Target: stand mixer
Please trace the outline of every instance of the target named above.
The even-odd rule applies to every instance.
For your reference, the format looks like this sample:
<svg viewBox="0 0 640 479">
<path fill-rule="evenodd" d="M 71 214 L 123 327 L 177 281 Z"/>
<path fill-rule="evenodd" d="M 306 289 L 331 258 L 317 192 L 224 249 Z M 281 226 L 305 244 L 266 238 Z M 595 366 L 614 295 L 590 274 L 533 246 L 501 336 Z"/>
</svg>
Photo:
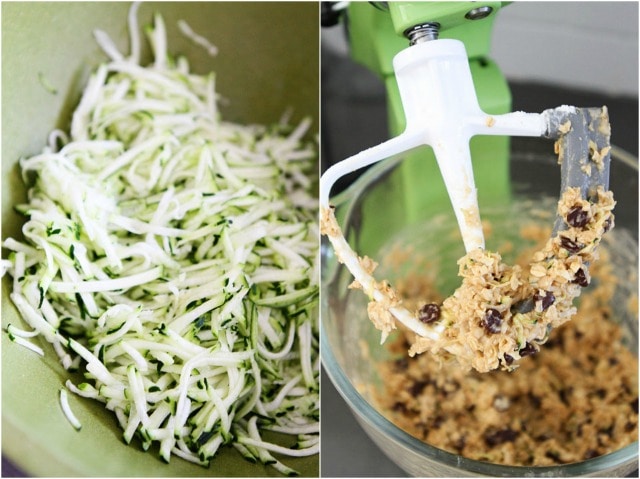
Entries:
<svg viewBox="0 0 640 479">
<path fill-rule="evenodd" d="M 320 198 L 323 231 L 328 237 L 338 257 L 372 301 L 384 306 L 394 318 L 419 336 L 437 341 L 443 333 L 443 324 L 426 324 L 413 313 L 390 301 L 386 284 L 375 281 L 370 267 L 353 251 L 340 231 L 329 201 L 332 187 L 338 179 L 351 172 L 380 161 L 401 157 L 395 187 L 401 188 L 406 199 L 402 207 L 409 218 L 426 219 L 445 206 L 447 197 L 453 208 L 467 253 L 485 248 L 477 190 L 497 199 L 508 194 L 509 136 L 545 137 L 556 141 L 556 150 L 561 161 L 561 196 L 570 188 L 578 188 L 583 199 L 595 202 L 597 188 L 608 189 L 610 128 L 606 108 L 581 108 L 562 106 L 539 113 L 511 112 L 511 99 L 507 84 L 496 65 L 487 58 L 491 28 L 496 12 L 508 2 L 384 2 L 373 3 L 354 2 L 348 6 L 348 24 L 352 57 L 381 76 L 386 88 L 389 107 L 389 124 L 393 138 L 331 166 L 321 177 Z M 567 226 L 560 216 L 554 226 L 554 237 Z M 492 161 L 476 162 L 472 159 L 490 151 Z M 521 312 L 531 311 L 531 302 L 519 306 Z M 389 331 L 383 328 L 383 340 Z"/>
</svg>

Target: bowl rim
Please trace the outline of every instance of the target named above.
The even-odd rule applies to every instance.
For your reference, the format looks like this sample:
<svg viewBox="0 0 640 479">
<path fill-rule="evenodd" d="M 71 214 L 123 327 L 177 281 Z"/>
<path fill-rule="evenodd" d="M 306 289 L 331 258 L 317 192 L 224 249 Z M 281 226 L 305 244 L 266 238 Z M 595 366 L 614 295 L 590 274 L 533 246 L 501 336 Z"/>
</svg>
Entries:
<svg viewBox="0 0 640 479">
<path fill-rule="evenodd" d="M 370 404 L 353 386 L 333 352 L 323 323 L 329 308 L 326 296 L 321 295 L 320 341 L 322 365 L 337 391 L 357 418 L 378 431 L 382 431 L 397 444 L 426 459 L 435 459 L 449 467 L 490 476 L 583 476 L 635 463 L 637 469 L 639 443 L 636 441 L 616 451 L 583 461 L 553 466 L 513 466 L 486 462 L 467 458 L 430 445 L 414 437 L 394 424 Z M 349 201 L 360 196 L 368 184 L 378 180 L 386 173 L 394 168 L 403 159 L 395 158 L 377 164 L 367 170 L 348 187 L 331 199 L 333 205 L 347 207 L 349 215 L 353 203 Z M 612 145 L 611 157 L 638 171 L 638 158 L 620 147 Z M 338 267 L 326 269 L 330 272 L 329 277 L 320 279 L 322 284 L 326 285 L 338 271 Z M 323 263 L 326 258 L 323 251 Z"/>
</svg>

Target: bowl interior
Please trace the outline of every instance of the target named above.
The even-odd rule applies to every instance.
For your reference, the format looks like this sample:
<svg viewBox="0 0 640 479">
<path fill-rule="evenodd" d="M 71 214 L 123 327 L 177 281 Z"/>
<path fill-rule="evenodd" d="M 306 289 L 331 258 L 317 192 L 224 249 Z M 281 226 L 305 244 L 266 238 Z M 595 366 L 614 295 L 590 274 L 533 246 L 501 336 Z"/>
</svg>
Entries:
<svg viewBox="0 0 640 479">
<path fill-rule="evenodd" d="M 163 14 L 168 34 L 168 48 L 171 53 L 184 54 L 196 73 L 216 72 L 216 89 L 223 98 L 220 107 L 224 119 L 233 122 L 271 124 L 277 122 L 288 109 L 292 109 L 291 121 L 295 123 L 307 116 L 312 116 L 314 131 L 318 129 L 319 36 L 318 5 L 312 2 L 142 2 L 138 14 L 139 25 L 149 25 L 155 12 Z M 98 28 L 108 32 L 123 53 L 129 51 L 127 20 L 130 4 L 125 2 L 19 2 L 2 4 L 2 237 L 20 237 L 22 220 L 13 210 L 14 204 L 24 201 L 26 192 L 17 167 L 17 159 L 40 152 L 52 128 L 66 128 L 91 70 L 106 58 L 93 39 L 93 30 Z M 79 434 L 73 429 L 60 410 L 58 391 L 68 376 L 47 344 L 40 344 L 46 352 L 44 359 L 10 342 L 3 332 L 2 337 L 2 418 L 3 454 L 29 475 L 42 476 L 279 476 L 273 468 L 248 463 L 232 448 L 223 449 L 209 469 L 175 458 L 167 465 L 152 451 L 145 454 L 137 444 L 124 446 L 115 418 L 99 404 L 70 395 L 70 405 L 84 426 Z M 210 40 L 220 50 L 215 58 L 178 31 L 177 20 L 186 20 L 192 30 Z M 305 476 L 318 476 L 318 457 L 285 458 L 285 462 Z M 8 298 L 10 281 L 5 277 L 2 282 L 2 326 L 21 321 Z M 149 50 L 143 38 L 143 57 L 150 58 Z"/>
<path fill-rule="evenodd" d="M 380 333 L 371 324 L 366 315 L 367 298 L 361 291 L 347 289 L 352 277 L 345 268 L 336 264 L 329 246 L 325 244 L 323 270 L 322 348 L 323 363 L 336 387 L 354 411 L 367 432 L 392 460 L 414 475 L 430 475 L 438 468 L 445 474 L 463 474 L 476 473 L 494 475 L 551 474 L 576 475 L 600 470 L 610 472 L 612 458 L 603 457 L 566 467 L 550 468 L 520 468 L 496 467 L 486 463 L 464 459 L 429 446 L 403 432 L 384 417 L 384 413 L 377 409 L 375 395 L 382 385 L 377 364 L 390 358 L 388 350 L 380 345 Z M 378 165 L 370 170 L 347 192 L 336 198 L 340 220 L 358 254 L 366 254 L 381 263 L 376 273 L 377 280 L 401 277 L 416 263 L 410 258 L 404 263 L 405 269 L 383 265 L 383 258 L 390 253 L 394 245 L 410 246 L 416 254 L 421 254 L 432 260 L 424 274 L 432 274 L 435 285 L 442 294 L 450 294 L 459 283 L 456 260 L 465 253 L 451 208 L 443 207 L 441 213 L 435 217 L 410 220 L 400 212 L 393 215 L 380 211 L 389 203 L 402 203 L 411 194 L 388 188 L 401 163 L 386 166 Z M 482 218 L 491 222 L 493 232 L 487 239 L 487 249 L 501 251 L 507 263 L 513 260 L 518 247 L 510 254 L 504 252 L 504 246 L 506 240 L 524 246 L 518 238 L 519 226 L 535 221 L 544 225 L 552 225 L 560 184 L 556 159 L 543 141 L 513 140 L 509 191 L 503 198 L 480 203 Z M 629 165 L 613 154 L 611 187 L 618 202 L 616 209 L 616 227 L 605 242 L 620 280 L 613 303 L 616 318 L 623 324 L 626 346 L 638 354 L 638 333 L 637 312 L 629 309 L 628 298 L 637 294 L 638 245 L 637 240 L 637 163 Z M 614 459 L 630 472 L 637 463 L 637 443 L 619 452 Z"/>
</svg>

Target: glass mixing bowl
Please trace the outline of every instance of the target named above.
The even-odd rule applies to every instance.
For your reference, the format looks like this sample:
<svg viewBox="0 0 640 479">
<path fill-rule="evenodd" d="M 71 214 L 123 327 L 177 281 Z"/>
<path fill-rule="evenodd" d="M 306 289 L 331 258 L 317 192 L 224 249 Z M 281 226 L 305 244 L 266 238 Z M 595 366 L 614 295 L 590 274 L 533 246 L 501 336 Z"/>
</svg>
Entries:
<svg viewBox="0 0 640 479">
<path fill-rule="evenodd" d="M 364 430 L 384 453 L 403 470 L 414 476 L 625 476 L 638 468 L 638 442 L 634 443 L 612 453 L 577 463 L 539 467 L 514 467 L 472 460 L 429 445 L 403 431 L 391 422 L 376 405 L 374 391 L 379 390 L 381 382 L 376 365 L 390 357 L 385 347 L 380 345 L 380 333 L 371 324 L 366 313 L 366 296 L 359 290 L 347 289 L 353 278 L 345 267 L 337 263 L 330 244 L 323 240 L 321 353 L 325 370 Z M 443 204 L 438 218 L 411 218 L 399 206 L 406 200 L 407 194 L 391 187 L 402 160 L 381 163 L 368 170 L 346 190 L 334 198 L 338 218 L 352 246 L 360 254 L 381 260 L 393 244 L 411 245 L 417 253 L 425 253 L 438 260 L 437 287 L 448 295 L 458 283 L 456 260 L 465 253 L 450 206 Z M 483 218 L 491 221 L 493 233 L 487 240 L 487 249 L 498 249 L 504 240 L 514 240 L 519 226 L 535 218 L 551 226 L 559 193 L 559 167 L 548 142 L 537 139 L 513 139 L 511 148 L 509 190 L 503 198 L 496 197 L 480 206 Z M 609 250 L 618 281 L 612 305 L 615 317 L 623 326 L 625 343 L 637 356 L 638 342 L 638 308 L 628 308 L 628 298 L 637 294 L 638 242 L 638 160 L 618 148 L 613 150 L 611 172 L 611 187 L 617 200 L 616 225 L 603 244 Z M 376 279 L 388 278 L 393 283 L 392 271 L 376 271 Z M 508 262 L 511 256 L 504 254 Z"/>
</svg>

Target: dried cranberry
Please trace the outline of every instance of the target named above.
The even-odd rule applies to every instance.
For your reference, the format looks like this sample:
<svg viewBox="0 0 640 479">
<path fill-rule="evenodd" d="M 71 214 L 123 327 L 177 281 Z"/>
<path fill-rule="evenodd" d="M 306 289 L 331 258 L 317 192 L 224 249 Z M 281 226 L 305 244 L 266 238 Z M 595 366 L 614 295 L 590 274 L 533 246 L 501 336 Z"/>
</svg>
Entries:
<svg viewBox="0 0 640 479">
<path fill-rule="evenodd" d="M 492 428 L 487 429 L 484 434 L 484 439 L 487 445 L 491 447 L 499 445 L 508 442 L 513 442 L 517 438 L 519 433 L 508 427 L 500 429 Z"/>
<path fill-rule="evenodd" d="M 570 404 L 570 400 L 574 390 L 574 388 L 570 386 L 569 386 L 565 388 L 561 388 L 558 393 L 559 397 L 563 404 L 567 405 L 568 407 Z"/>
<path fill-rule="evenodd" d="M 581 205 L 576 205 L 567 213 L 566 220 L 569 225 L 577 228 L 581 228 L 587 225 L 590 219 L 589 212 L 582 209 Z"/>
<path fill-rule="evenodd" d="M 420 395 L 425 388 L 429 383 L 429 381 L 419 380 L 417 380 L 407 389 L 410 394 L 414 397 L 416 397 Z"/>
<path fill-rule="evenodd" d="M 460 453 L 465 448 L 466 444 L 466 436 L 462 436 L 457 440 L 455 441 L 453 445 L 456 450 Z"/>
<path fill-rule="evenodd" d="M 403 356 L 395 361 L 395 367 L 397 371 L 405 371 L 407 368 L 408 370 L 409 362 L 407 358 Z"/>
<path fill-rule="evenodd" d="M 547 451 L 546 453 L 545 451 L 545 456 L 550 459 L 551 459 L 556 462 L 560 462 L 560 456 L 558 452 L 554 451 Z"/>
<path fill-rule="evenodd" d="M 571 282 L 577 284 L 582 287 L 585 287 L 589 285 L 589 280 L 588 280 L 584 269 L 581 268 L 576 271 L 574 278 Z"/>
<path fill-rule="evenodd" d="M 406 413 L 408 412 L 408 408 L 406 404 L 402 402 L 398 401 L 393 404 L 391 409 L 394 411 L 402 413 Z"/>
<path fill-rule="evenodd" d="M 510 365 L 513 363 L 514 359 L 511 355 L 507 354 L 504 354 L 504 361 L 506 365 Z"/>
<path fill-rule="evenodd" d="M 613 224 L 612 218 L 610 217 L 609 217 L 604 221 L 603 226 L 603 232 L 606 233 L 612 228 Z"/>
<path fill-rule="evenodd" d="M 442 415 L 438 415 L 430 421 L 430 428 L 427 429 L 439 429 L 442 425 L 444 423 L 445 419 Z"/>
<path fill-rule="evenodd" d="M 611 438 L 613 434 L 613 430 L 614 426 L 612 425 L 609 426 L 605 428 L 602 428 L 598 430 L 599 433 L 607 436 L 610 438 Z"/>
<path fill-rule="evenodd" d="M 424 305 L 419 311 L 419 319 L 424 323 L 431 323 L 437 321 L 440 317 L 441 313 L 441 309 L 437 304 L 433 303 L 429 303 Z"/>
<path fill-rule="evenodd" d="M 549 291 L 539 291 L 534 294 L 534 302 L 542 301 L 542 309 L 545 310 L 549 308 L 555 301 L 555 297 L 553 293 Z"/>
<path fill-rule="evenodd" d="M 585 452 L 584 457 L 584 459 L 589 459 L 594 458 L 599 456 L 599 453 L 594 449 L 589 449 Z"/>
<path fill-rule="evenodd" d="M 523 348 L 519 350 L 520 357 L 524 357 L 532 355 L 538 352 L 537 348 L 531 343 L 527 343 Z"/>
<path fill-rule="evenodd" d="M 493 334 L 499 333 L 501 331 L 502 319 L 502 314 L 497 310 L 493 308 L 487 309 L 483 318 L 481 324 L 488 333 Z"/>
<path fill-rule="evenodd" d="M 541 406 L 542 402 L 540 397 L 536 395 L 531 392 L 529 392 L 527 396 L 531 404 L 534 408 L 535 409 L 539 409 Z"/>
<path fill-rule="evenodd" d="M 560 236 L 560 243 L 562 247 L 571 253 L 577 253 L 581 250 L 583 249 L 584 245 L 581 244 L 576 242 L 565 236 Z"/>
</svg>

